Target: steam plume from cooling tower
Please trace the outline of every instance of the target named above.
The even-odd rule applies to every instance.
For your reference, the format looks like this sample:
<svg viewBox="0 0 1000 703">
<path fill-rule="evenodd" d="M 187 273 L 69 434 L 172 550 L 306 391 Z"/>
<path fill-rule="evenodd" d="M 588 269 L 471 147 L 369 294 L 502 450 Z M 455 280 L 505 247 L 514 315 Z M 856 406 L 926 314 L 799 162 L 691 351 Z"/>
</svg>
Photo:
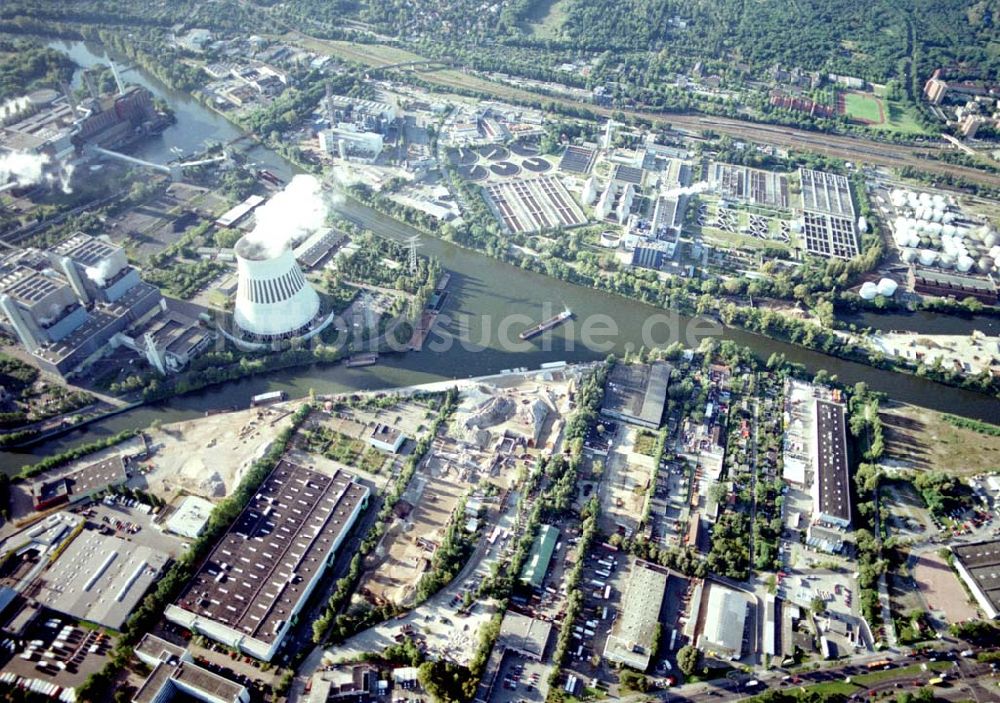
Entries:
<svg viewBox="0 0 1000 703">
<path fill-rule="evenodd" d="M 254 247 L 258 255 L 267 258 L 276 257 L 285 249 L 294 245 L 322 227 L 325 222 L 329 209 L 328 197 L 322 191 L 320 181 L 312 175 L 296 175 L 283 190 L 274 196 L 255 211 L 256 226 L 245 238 L 247 245 Z"/>
</svg>

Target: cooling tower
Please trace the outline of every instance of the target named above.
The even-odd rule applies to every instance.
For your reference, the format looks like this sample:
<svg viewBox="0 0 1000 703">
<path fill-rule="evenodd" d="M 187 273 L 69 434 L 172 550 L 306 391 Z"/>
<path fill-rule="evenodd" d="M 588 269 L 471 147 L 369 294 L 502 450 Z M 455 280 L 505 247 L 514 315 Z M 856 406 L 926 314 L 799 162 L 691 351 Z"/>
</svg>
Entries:
<svg viewBox="0 0 1000 703">
<path fill-rule="evenodd" d="M 305 333 L 320 310 L 320 301 L 317 293 L 306 280 L 290 248 L 286 245 L 278 254 L 244 237 L 235 246 L 238 271 L 238 283 L 234 313 L 235 324 L 243 333 L 262 339 L 288 338 Z"/>
</svg>

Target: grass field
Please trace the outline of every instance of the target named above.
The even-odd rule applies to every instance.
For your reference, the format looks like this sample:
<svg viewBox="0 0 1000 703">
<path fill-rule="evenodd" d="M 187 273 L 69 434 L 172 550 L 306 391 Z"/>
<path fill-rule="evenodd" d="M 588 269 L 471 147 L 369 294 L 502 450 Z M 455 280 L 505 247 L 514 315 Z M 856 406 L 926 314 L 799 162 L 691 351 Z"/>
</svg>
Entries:
<svg viewBox="0 0 1000 703">
<path fill-rule="evenodd" d="M 343 59 L 375 67 L 385 66 L 400 63 L 426 60 L 424 57 L 400 48 L 382 44 L 361 44 L 344 41 L 310 39 L 302 37 L 288 37 L 305 48 L 320 52 Z"/>
<path fill-rule="evenodd" d="M 732 233 L 706 226 L 701 228 L 701 234 L 707 240 L 729 247 L 744 249 L 780 249 L 786 251 L 790 250 L 790 244 L 779 240 L 767 240 L 737 233 Z"/>
<path fill-rule="evenodd" d="M 902 404 L 891 404 L 883 407 L 879 413 L 883 423 L 885 438 L 886 455 L 890 462 L 898 462 L 910 468 L 921 470 L 938 469 L 959 475 L 969 475 L 988 470 L 1000 468 L 1000 437 L 992 437 L 967 429 L 955 427 L 946 421 L 942 414 L 925 408 Z"/>
<path fill-rule="evenodd" d="M 535 38 L 546 39 L 559 37 L 560 30 L 566 18 L 566 11 L 570 0 L 539 0 L 531 9 L 527 15 L 524 29 Z"/>
<path fill-rule="evenodd" d="M 870 686 L 888 680 L 901 677 L 919 677 L 923 672 L 921 665 L 913 665 L 903 668 L 896 668 L 859 675 L 852 678 L 852 683 L 856 683 L 864 686 Z M 941 672 L 952 668 L 952 662 L 931 662 L 927 663 L 928 673 L 933 672 Z"/>
<path fill-rule="evenodd" d="M 861 120 L 876 125 L 883 123 L 881 106 L 879 99 L 867 94 L 855 92 L 844 92 L 845 107 L 847 115 L 851 118 Z"/>
<path fill-rule="evenodd" d="M 926 130 L 915 120 L 914 108 L 897 101 L 884 101 L 886 113 L 886 122 L 881 125 L 874 126 L 872 128 L 898 132 L 904 134 L 927 134 Z"/>
</svg>

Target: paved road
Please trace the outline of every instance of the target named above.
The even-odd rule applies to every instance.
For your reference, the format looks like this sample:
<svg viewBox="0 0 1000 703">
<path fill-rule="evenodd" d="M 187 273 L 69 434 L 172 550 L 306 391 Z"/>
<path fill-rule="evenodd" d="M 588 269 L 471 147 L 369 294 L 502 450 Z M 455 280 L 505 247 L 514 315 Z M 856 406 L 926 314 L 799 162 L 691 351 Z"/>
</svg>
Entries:
<svg viewBox="0 0 1000 703">
<path fill-rule="evenodd" d="M 922 685 L 939 673 L 932 671 L 915 673 L 907 670 L 911 665 L 925 662 L 927 657 L 898 653 L 890 654 L 881 653 L 861 656 L 827 669 L 798 674 L 796 681 L 783 681 L 786 672 L 778 670 L 750 675 L 740 673 L 730 678 L 682 686 L 653 693 L 660 701 L 701 703 L 738 698 L 751 693 L 758 694 L 770 688 L 789 688 L 834 681 L 843 681 L 849 676 L 854 677 L 868 673 L 867 663 L 888 658 L 896 662 L 898 674 L 889 676 L 870 686 L 860 686 L 855 694 L 858 700 L 869 698 L 869 691 L 915 691 L 914 681 L 920 681 Z M 936 697 L 951 700 L 973 700 L 984 703 L 997 700 L 997 680 L 993 678 L 989 666 L 972 659 L 963 659 L 956 654 L 962 646 L 955 646 L 945 650 L 954 663 L 948 671 L 950 681 L 945 685 L 934 689 Z M 650 694 L 629 694 L 619 699 L 620 703 L 641 703 L 650 699 Z M 745 685 L 752 677 L 762 684 L 750 691 Z"/>
</svg>

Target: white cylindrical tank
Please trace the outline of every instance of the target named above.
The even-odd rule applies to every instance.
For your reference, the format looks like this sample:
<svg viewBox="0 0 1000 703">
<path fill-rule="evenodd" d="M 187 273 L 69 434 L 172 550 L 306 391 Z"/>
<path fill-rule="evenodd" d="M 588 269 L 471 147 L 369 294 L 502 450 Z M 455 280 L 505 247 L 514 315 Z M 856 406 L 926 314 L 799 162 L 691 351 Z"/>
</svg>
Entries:
<svg viewBox="0 0 1000 703">
<path fill-rule="evenodd" d="M 896 292 L 898 285 L 893 279 L 887 278 L 882 278 L 876 286 L 878 294 L 883 296 L 890 297 Z"/>
<path fill-rule="evenodd" d="M 937 257 L 937 253 L 931 250 L 924 249 L 919 251 L 919 260 L 922 265 L 927 266 L 932 265 L 935 261 Z"/>
<path fill-rule="evenodd" d="M 245 333 L 261 339 L 289 338 L 304 333 L 319 312 L 320 306 L 319 296 L 305 278 L 290 247 L 286 246 L 279 252 L 275 252 L 244 236 L 237 243 L 234 249 L 237 259 L 238 283 L 234 314 L 237 327 Z"/>
<path fill-rule="evenodd" d="M 918 254 L 916 249 L 910 248 L 906 248 L 902 250 L 900 257 L 903 261 L 907 263 L 912 263 L 918 260 Z"/>
<path fill-rule="evenodd" d="M 859 292 L 860 297 L 865 300 L 871 300 L 875 298 L 877 294 L 877 288 L 876 284 L 870 281 L 867 281 L 861 285 Z"/>
<path fill-rule="evenodd" d="M 971 269 L 975 262 L 971 257 L 963 255 L 959 257 L 956 263 L 956 268 L 961 272 L 967 272 Z"/>
</svg>

